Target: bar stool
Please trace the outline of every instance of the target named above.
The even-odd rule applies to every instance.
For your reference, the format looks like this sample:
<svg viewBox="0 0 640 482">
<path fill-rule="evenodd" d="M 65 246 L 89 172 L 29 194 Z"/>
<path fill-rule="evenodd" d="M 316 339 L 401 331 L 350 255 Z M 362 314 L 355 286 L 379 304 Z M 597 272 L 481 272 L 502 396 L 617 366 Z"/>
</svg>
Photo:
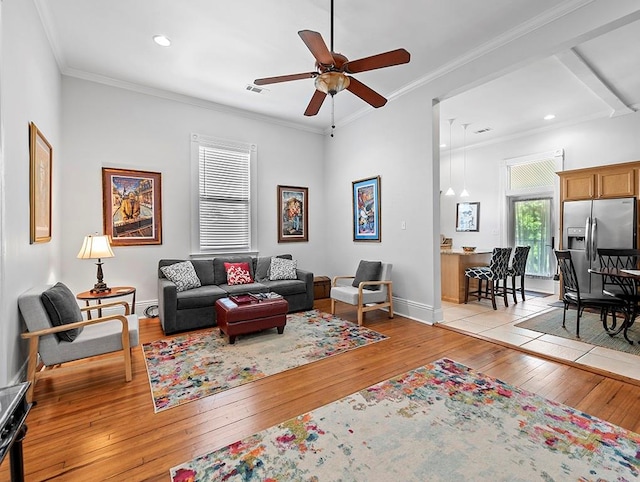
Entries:
<svg viewBox="0 0 640 482">
<path fill-rule="evenodd" d="M 524 284 L 526 267 L 530 246 L 517 246 L 515 249 L 512 266 L 508 268 L 507 276 L 511 278 L 511 288 L 505 287 L 508 292 L 513 294 L 514 303 L 517 304 L 516 292 L 519 290 L 523 301 L 525 301 L 525 293 Z M 520 276 L 520 285 L 518 289 L 516 289 L 516 278 Z"/>
<path fill-rule="evenodd" d="M 508 307 L 507 292 L 506 288 L 499 289 L 499 281 L 503 279 L 503 286 L 506 287 L 508 265 L 512 250 L 512 247 L 506 248 L 494 248 L 491 257 L 489 266 L 487 266 L 465 268 L 465 305 L 468 301 L 469 295 L 469 284 L 470 278 L 474 278 L 478 280 L 478 290 L 470 293 L 478 296 L 477 299 L 491 299 L 492 303 L 493 309 L 497 310 L 495 299 L 496 294 L 503 296 L 505 307 Z M 489 292 L 482 292 L 482 282 L 487 280 L 487 288 Z"/>
</svg>

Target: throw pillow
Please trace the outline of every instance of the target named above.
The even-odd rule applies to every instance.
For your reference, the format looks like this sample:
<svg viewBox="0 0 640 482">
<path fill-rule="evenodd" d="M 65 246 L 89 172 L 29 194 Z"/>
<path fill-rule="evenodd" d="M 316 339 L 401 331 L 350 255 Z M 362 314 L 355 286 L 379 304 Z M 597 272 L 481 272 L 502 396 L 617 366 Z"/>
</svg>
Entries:
<svg viewBox="0 0 640 482">
<path fill-rule="evenodd" d="M 225 262 L 224 264 L 227 276 L 227 281 L 228 285 L 236 285 L 249 284 L 255 282 L 251 276 L 249 267 L 249 263 L 245 262 L 237 263 L 231 263 Z"/>
<path fill-rule="evenodd" d="M 264 256 L 266 257 L 258 257 L 256 261 L 255 274 L 255 280 L 258 282 L 264 281 L 269 279 L 269 275 L 271 259 L 272 258 Z"/>
<path fill-rule="evenodd" d="M 352 284 L 353 287 L 358 287 L 360 282 L 365 281 L 379 281 L 382 270 L 382 263 L 379 261 L 369 261 L 361 260 L 356 272 L 355 278 Z M 369 290 L 379 290 L 381 285 L 368 285 L 363 288 Z"/>
<path fill-rule="evenodd" d="M 255 270 L 255 279 L 257 282 L 268 281 L 269 279 L 270 273 L 271 257 L 266 256 L 264 257 L 258 257 L 256 261 Z M 283 254 L 275 257 L 279 258 L 292 260 L 292 254 Z"/>
<path fill-rule="evenodd" d="M 184 261 L 160 268 L 165 277 L 176 284 L 177 291 L 180 292 L 199 287 L 202 285 L 196 273 L 193 264 L 189 261 Z"/>
<path fill-rule="evenodd" d="M 269 278 L 271 281 L 280 280 L 293 280 L 297 279 L 297 260 L 292 260 L 284 259 L 276 257 L 272 257 L 271 260 L 270 274 Z"/>
<path fill-rule="evenodd" d="M 51 322 L 52 326 L 60 326 L 66 324 L 82 321 L 83 317 L 79 306 L 76 301 L 75 297 L 68 287 L 62 283 L 58 283 L 41 294 L 41 299 L 47 313 Z M 82 332 L 82 327 L 60 332 L 55 334 L 59 341 L 63 341 L 72 342 Z"/>
</svg>

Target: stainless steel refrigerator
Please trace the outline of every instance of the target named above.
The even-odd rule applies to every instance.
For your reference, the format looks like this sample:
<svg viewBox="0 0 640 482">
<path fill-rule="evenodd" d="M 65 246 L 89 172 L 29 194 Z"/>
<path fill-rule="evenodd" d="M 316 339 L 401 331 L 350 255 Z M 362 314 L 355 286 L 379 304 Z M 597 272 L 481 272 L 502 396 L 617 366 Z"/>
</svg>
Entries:
<svg viewBox="0 0 640 482">
<path fill-rule="evenodd" d="M 611 199 L 565 202 L 563 214 L 563 249 L 570 249 L 577 274 L 581 292 L 602 293 L 602 275 L 590 275 L 588 268 L 599 268 L 599 260 L 597 254 L 597 248 L 614 248 L 619 249 L 636 248 L 637 225 L 636 198 L 623 198 L 619 199 Z"/>
</svg>

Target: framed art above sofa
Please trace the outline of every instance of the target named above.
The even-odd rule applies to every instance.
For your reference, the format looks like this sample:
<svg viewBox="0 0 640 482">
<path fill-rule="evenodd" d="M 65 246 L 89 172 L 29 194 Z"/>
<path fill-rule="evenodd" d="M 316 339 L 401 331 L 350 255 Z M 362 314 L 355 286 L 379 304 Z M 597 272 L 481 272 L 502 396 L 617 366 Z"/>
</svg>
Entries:
<svg viewBox="0 0 640 482">
<path fill-rule="evenodd" d="M 308 241 L 308 188 L 304 187 L 283 186 L 279 185 L 277 188 L 278 202 L 278 242 L 285 242 Z"/>
<path fill-rule="evenodd" d="M 121 246 L 162 244 L 161 173 L 155 172 L 108 168 L 102 168 L 103 202 L 103 215 L 104 233 L 110 236 L 112 246 Z"/>
</svg>

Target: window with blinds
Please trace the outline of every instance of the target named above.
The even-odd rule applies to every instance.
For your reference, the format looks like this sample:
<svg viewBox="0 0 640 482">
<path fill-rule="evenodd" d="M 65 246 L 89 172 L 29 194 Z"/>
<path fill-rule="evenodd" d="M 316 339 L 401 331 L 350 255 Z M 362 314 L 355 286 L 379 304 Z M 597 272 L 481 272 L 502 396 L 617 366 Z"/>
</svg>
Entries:
<svg viewBox="0 0 640 482">
<path fill-rule="evenodd" d="M 247 251 L 251 249 L 251 146 L 242 144 L 211 140 L 205 141 L 200 139 L 198 147 L 199 235 L 199 246 L 201 251 L 221 250 L 228 251 Z"/>
<path fill-rule="evenodd" d="M 519 164 L 509 165 L 509 183 L 508 190 L 514 190 L 551 186 L 557 182 L 557 177 L 556 173 L 557 167 L 555 158 L 550 158 L 546 159 L 542 159 L 532 162 L 527 162 Z"/>
</svg>

